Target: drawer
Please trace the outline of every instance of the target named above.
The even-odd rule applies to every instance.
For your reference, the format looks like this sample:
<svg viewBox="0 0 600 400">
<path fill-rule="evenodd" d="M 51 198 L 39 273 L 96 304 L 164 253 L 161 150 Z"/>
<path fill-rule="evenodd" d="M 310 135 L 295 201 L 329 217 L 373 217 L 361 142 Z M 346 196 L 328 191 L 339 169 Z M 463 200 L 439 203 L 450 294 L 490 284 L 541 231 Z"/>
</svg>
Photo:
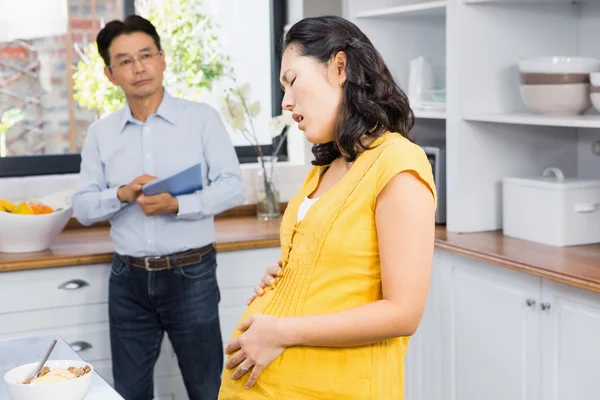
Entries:
<svg viewBox="0 0 600 400">
<path fill-rule="evenodd" d="M 21 333 L 26 336 L 30 331 L 41 330 L 51 330 L 50 328 L 87 325 L 87 324 L 104 323 L 108 322 L 108 303 L 101 303 L 101 304 L 67 307 L 52 309 L 26 311 L 14 313 L 0 314 L 0 335 L 14 333 Z"/>
<path fill-rule="evenodd" d="M 65 328 L 58 328 L 54 331 L 59 335 L 86 361 L 92 363 L 101 360 L 106 360 L 111 358 L 110 338 L 109 327 L 108 323 L 96 324 L 86 326 Z"/>
<path fill-rule="evenodd" d="M 110 264 L 94 264 L 92 265 L 9 272 L 0 273 L 0 314 L 7 313 L 89 304 L 106 303 L 108 299 L 108 282 L 110 271 Z"/>
<path fill-rule="evenodd" d="M 30 331 L 23 333 L 0 335 L 0 339 L 20 338 L 26 336 L 39 336 L 53 334 L 57 334 L 78 353 L 81 358 L 88 362 L 94 364 L 95 361 L 110 359 L 111 355 L 110 348 L 110 340 L 108 323 L 102 323 L 83 326 L 60 327 L 43 330 Z"/>
</svg>

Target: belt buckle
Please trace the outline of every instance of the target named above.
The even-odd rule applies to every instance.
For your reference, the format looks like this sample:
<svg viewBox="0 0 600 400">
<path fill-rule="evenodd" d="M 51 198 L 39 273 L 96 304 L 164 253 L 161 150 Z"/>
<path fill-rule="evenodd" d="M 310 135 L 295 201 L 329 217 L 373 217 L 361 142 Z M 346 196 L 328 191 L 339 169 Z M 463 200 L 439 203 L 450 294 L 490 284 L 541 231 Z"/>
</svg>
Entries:
<svg viewBox="0 0 600 400">
<path fill-rule="evenodd" d="M 161 267 L 159 268 L 152 268 L 150 265 L 150 260 L 159 260 L 163 257 L 159 256 L 155 256 L 151 257 L 145 257 L 144 260 L 144 266 L 147 271 L 154 271 L 159 270 L 170 269 L 171 267 L 171 262 L 170 257 L 165 257 L 166 263 L 166 268 Z"/>
</svg>

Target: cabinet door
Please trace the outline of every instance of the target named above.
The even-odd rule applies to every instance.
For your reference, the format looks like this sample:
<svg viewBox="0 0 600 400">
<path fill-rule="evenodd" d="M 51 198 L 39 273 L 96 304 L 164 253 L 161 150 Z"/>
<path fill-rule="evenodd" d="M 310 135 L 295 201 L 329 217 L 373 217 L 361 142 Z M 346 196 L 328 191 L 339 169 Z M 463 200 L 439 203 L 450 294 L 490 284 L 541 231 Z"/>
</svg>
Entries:
<svg viewBox="0 0 600 400">
<path fill-rule="evenodd" d="M 541 316 L 536 306 L 540 301 L 542 279 L 479 261 L 449 254 L 443 269 L 444 290 L 443 303 L 443 328 L 444 397 L 449 400 L 541 400 L 541 345 L 540 336 Z"/>
<path fill-rule="evenodd" d="M 440 268 L 442 253 L 436 251 L 433 262 L 430 285 L 426 307 L 417 332 L 411 337 L 405 362 L 405 400 L 440 400 L 441 380 L 440 355 L 441 343 L 440 339 L 441 317 L 441 289 Z"/>
<path fill-rule="evenodd" d="M 549 280 L 543 280 L 542 292 L 543 300 L 539 309 L 542 313 L 543 373 L 543 380 L 544 400 L 597 400 L 600 392 L 600 293 L 593 292 L 565 285 Z"/>
</svg>

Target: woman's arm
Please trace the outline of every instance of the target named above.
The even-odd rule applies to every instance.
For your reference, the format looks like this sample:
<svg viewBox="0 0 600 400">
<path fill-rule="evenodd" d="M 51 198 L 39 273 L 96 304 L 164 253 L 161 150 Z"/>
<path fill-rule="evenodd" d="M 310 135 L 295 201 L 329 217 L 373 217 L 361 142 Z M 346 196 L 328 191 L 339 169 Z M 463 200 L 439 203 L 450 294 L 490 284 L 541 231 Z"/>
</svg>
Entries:
<svg viewBox="0 0 600 400">
<path fill-rule="evenodd" d="M 284 318 L 279 321 L 280 329 L 285 345 L 290 346 L 297 345 L 320 346 L 349 346 L 367 344 L 395 337 L 412 335 L 419 325 L 426 301 L 428 291 L 434 245 L 435 225 L 435 212 L 434 199 L 428 187 L 411 172 L 402 172 L 391 179 L 378 196 L 376 206 L 376 225 L 380 251 L 383 300 L 340 312 L 318 315 Z"/>
</svg>

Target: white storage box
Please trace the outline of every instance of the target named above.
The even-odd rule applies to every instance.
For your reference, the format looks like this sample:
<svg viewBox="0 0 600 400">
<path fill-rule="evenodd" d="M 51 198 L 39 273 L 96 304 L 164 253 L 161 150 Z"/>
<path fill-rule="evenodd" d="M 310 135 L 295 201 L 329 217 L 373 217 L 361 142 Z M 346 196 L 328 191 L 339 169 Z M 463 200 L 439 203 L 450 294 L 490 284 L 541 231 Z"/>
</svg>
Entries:
<svg viewBox="0 0 600 400">
<path fill-rule="evenodd" d="M 503 233 L 508 236 L 555 246 L 566 246 L 590 244 L 600 242 L 600 180 L 565 179 L 563 174 L 558 168 L 547 168 L 542 176 L 529 178 L 503 178 Z"/>
</svg>

